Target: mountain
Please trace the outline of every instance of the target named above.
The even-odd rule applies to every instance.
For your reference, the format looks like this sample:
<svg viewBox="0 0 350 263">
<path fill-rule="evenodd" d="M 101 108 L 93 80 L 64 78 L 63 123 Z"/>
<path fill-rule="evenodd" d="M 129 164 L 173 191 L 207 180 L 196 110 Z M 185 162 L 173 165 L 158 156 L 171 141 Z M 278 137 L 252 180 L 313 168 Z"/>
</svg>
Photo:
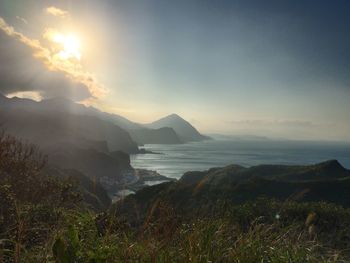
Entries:
<svg viewBox="0 0 350 263">
<path fill-rule="evenodd" d="M 222 185 L 231 183 L 244 182 L 251 180 L 253 178 L 260 178 L 270 180 L 274 180 L 291 182 L 312 181 L 330 180 L 348 177 L 350 176 L 350 171 L 346 169 L 336 160 L 327 161 L 312 165 L 301 166 L 293 165 L 260 165 L 247 168 L 237 165 L 232 165 L 222 168 L 214 168 L 204 172 L 186 172 L 179 181 L 188 184 L 196 184 L 200 182 L 213 185 Z"/>
<path fill-rule="evenodd" d="M 101 111 L 93 107 L 87 107 L 81 104 L 76 103 L 68 99 L 61 97 L 57 97 L 55 98 L 49 99 L 41 101 L 40 104 L 42 106 L 46 109 L 50 110 L 54 109 L 56 111 L 68 112 L 80 115 L 94 116 L 99 118 L 113 123 L 125 130 L 129 133 L 132 139 L 140 145 L 149 144 L 176 144 L 181 143 L 181 141 L 176 133 L 172 128 L 165 127 L 155 128 L 157 129 L 150 128 L 146 128 L 140 124 L 131 121 L 126 118 L 116 114 L 112 114 Z"/>
<path fill-rule="evenodd" d="M 61 112 L 49 111 L 27 111 L 23 109 L 7 108 L 0 104 L 0 114 L 1 126 L 9 133 L 45 148 L 61 144 L 71 144 L 83 148 L 93 148 L 102 151 L 113 151 L 120 150 L 131 153 L 138 153 L 138 146 L 131 138 L 129 134 L 124 130 L 110 122 L 104 121 L 96 117 L 90 116 L 67 114 Z"/>
<path fill-rule="evenodd" d="M 79 171 L 95 181 L 103 183 L 103 187 L 109 188 L 124 181 L 124 175 L 133 168 L 130 165 L 129 155 L 119 151 L 133 152 L 137 152 L 138 148 L 135 142 L 132 141 L 128 133 L 113 124 L 100 120 L 94 117 L 62 114 L 55 115 L 55 117 L 30 113 L 20 110 L 6 111 L 0 110 L 0 119 L 2 122 L 2 127 L 6 132 L 15 136 L 27 142 L 38 145 L 41 151 L 48 156 L 48 160 L 49 164 L 61 167 L 67 169 L 73 169 Z"/>
<path fill-rule="evenodd" d="M 141 129 L 129 130 L 130 135 L 139 145 L 148 144 L 178 144 L 182 143 L 182 142 L 178 135 L 174 130 L 174 129 L 167 127 L 161 127 L 163 128 L 153 129 L 143 128 Z"/>
<path fill-rule="evenodd" d="M 124 156 L 121 152 L 132 153 L 139 153 L 138 145 L 149 143 L 176 144 L 191 140 L 203 138 L 190 124 L 177 117 L 175 123 L 182 134 L 181 138 L 172 127 L 148 128 L 132 122 L 120 116 L 102 112 L 94 108 L 79 104 L 63 97 L 59 97 L 43 100 L 39 102 L 28 99 L 16 98 L 9 98 L 0 95 L 0 125 L 6 132 L 30 143 L 37 145 L 49 158 L 50 165 L 56 165 L 65 169 L 73 169 L 86 175 L 90 178 L 99 182 L 111 192 L 116 191 L 115 186 L 128 180 L 132 180 L 134 176 L 128 155 Z M 184 131 L 188 133 L 184 140 Z"/>
<path fill-rule="evenodd" d="M 156 121 L 149 124 L 144 125 L 149 128 L 158 129 L 163 127 L 167 127 L 172 128 L 183 142 L 199 141 L 206 140 L 210 139 L 211 138 L 200 134 L 191 124 L 176 114 L 171 114 Z"/>
<path fill-rule="evenodd" d="M 53 98 L 41 101 L 40 104 L 46 110 L 51 110 L 67 112 L 81 115 L 94 116 L 107 121 L 111 122 L 128 131 L 132 139 L 140 145 L 149 144 L 177 144 L 190 141 L 197 141 L 205 139 L 206 137 L 199 134 L 198 131 L 187 122 L 173 113 L 173 115 L 178 117 L 170 122 L 172 123 L 165 123 L 166 125 L 161 124 L 156 127 L 146 127 L 140 124 L 131 121 L 119 115 L 103 112 L 93 107 L 87 107 L 81 104 L 77 104 L 70 100 L 62 97 Z"/>
<path fill-rule="evenodd" d="M 248 168 L 237 165 L 232 165 L 221 168 L 214 168 L 201 172 L 186 172 L 178 182 L 168 182 L 142 189 L 135 194 L 129 196 L 117 205 L 121 212 L 125 214 L 129 219 L 135 222 L 130 216 L 136 211 L 131 207 L 136 207 L 141 211 L 140 215 L 145 216 L 146 211 L 157 202 L 165 202 L 179 213 L 190 214 L 203 209 L 208 209 L 216 206 L 218 202 L 238 204 L 256 200 L 261 197 L 266 197 L 276 199 L 283 201 L 291 200 L 300 201 L 326 201 L 350 207 L 350 171 L 341 166 L 335 159 L 318 164 L 303 166 L 263 165 L 255 166 Z"/>
<path fill-rule="evenodd" d="M 28 99 L 18 98 L 19 97 L 8 98 L 2 95 L 0 97 L 0 102 L 5 106 L 9 108 L 16 109 L 21 109 L 32 112 L 35 111 L 63 113 L 67 113 L 77 115 L 91 116 L 96 117 L 103 120 L 111 122 L 116 125 L 125 130 L 130 129 L 135 129 L 144 128 L 139 124 L 135 123 L 119 115 L 103 112 L 93 107 L 77 103 L 67 98 L 63 97 L 56 97 L 39 101 L 39 102 Z"/>
<path fill-rule="evenodd" d="M 164 127 L 160 127 L 159 129 L 147 128 L 137 123 L 131 121 L 126 118 L 116 114 L 112 114 L 101 111 L 93 107 L 87 107 L 81 104 L 76 103 L 68 99 L 61 97 L 57 97 L 45 100 L 39 102 L 41 109 L 43 110 L 52 110 L 72 113 L 78 115 L 93 116 L 103 120 L 111 122 L 125 130 L 129 133 L 132 139 L 140 145 L 148 144 L 152 143 L 157 144 L 174 144 L 181 143 L 181 141 L 176 133 L 172 128 Z"/>
<path fill-rule="evenodd" d="M 131 121 L 126 118 L 116 114 L 112 114 L 101 111 L 91 106 L 88 107 L 82 104 L 76 103 L 73 101 L 64 97 L 53 97 L 55 98 L 46 99 L 39 102 L 38 104 L 41 109 L 51 110 L 63 112 L 66 112 L 77 115 L 81 115 L 92 116 L 97 117 L 103 120 L 111 122 L 116 125 L 125 130 L 142 128 L 141 125 Z"/>
<path fill-rule="evenodd" d="M 106 141 L 107 150 L 113 151 L 118 150 L 133 153 L 138 152 L 138 147 L 127 132 L 114 123 L 97 117 L 92 114 L 88 114 L 90 109 L 82 105 L 61 97 L 38 102 L 27 99 L 15 98 L 7 98 L 2 95 L 0 107 L 0 124 L 12 134 L 30 141 L 35 144 L 46 147 L 58 143 L 70 143 L 88 148 L 94 148 L 93 144 L 102 144 Z M 97 150 L 102 150 L 99 146 Z M 89 143 L 88 147 L 84 145 Z"/>
<path fill-rule="evenodd" d="M 11 109 L 20 109 L 31 112 L 62 113 L 71 114 L 81 116 L 88 116 L 95 117 L 101 120 L 107 121 L 116 125 L 129 133 L 132 139 L 141 145 L 152 143 L 159 144 L 173 144 L 182 143 L 182 141 L 173 129 L 168 127 L 150 128 L 145 127 L 142 125 L 131 121 L 119 115 L 103 112 L 93 107 L 88 107 L 82 104 L 76 103 L 73 101 L 64 97 L 55 97 L 37 102 L 29 99 L 23 99 L 15 97 L 10 99 L 2 95 L 1 94 L 0 101 L 2 106 Z"/>
<path fill-rule="evenodd" d="M 50 165 L 77 171 L 87 176 L 94 181 L 99 182 L 109 190 L 113 191 L 113 185 L 124 182 L 127 175 L 130 181 L 130 170 L 132 170 L 128 153 L 135 153 L 139 152 L 138 145 L 133 141 L 128 132 L 113 123 L 91 115 L 75 114 L 61 110 L 64 106 L 73 108 L 72 112 L 76 112 L 85 110 L 85 106 L 73 103 L 67 100 L 62 99 L 58 99 L 50 101 L 37 102 L 25 99 L 0 97 L 0 126 L 5 132 L 32 144 L 37 145 L 44 154 L 48 156 L 48 160 Z"/>
</svg>

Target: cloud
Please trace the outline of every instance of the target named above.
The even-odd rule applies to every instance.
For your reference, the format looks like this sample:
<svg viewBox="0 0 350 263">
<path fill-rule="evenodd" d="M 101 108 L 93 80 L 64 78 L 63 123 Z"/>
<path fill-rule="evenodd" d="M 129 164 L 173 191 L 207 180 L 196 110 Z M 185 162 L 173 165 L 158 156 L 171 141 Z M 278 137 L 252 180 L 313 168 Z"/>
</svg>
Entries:
<svg viewBox="0 0 350 263">
<path fill-rule="evenodd" d="M 321 122 L 298 119 L 244 119 L 240 120 L 229 121 L 231 134 L 246 134 L 262 136 L 273 138 L 308 139 L 315 140 L 322 139 L 333 139 L 346 138 L 341 130 L 339 130 L 340 126 L 335 123 L 329 121 Z"/>
<path fill-rule="evenodd" d="M 75 61 L 65 60 L 59 59 L 53 51 L 43 45 L 37 40 L 26 37 L 25 35 L 16 31 L 11 27 L 0 17 L 0 61 L 6 61 L 6 63 L 1 63 L 0 68 L 0 92 L 7 94 L 16 92 L 33 91 L 38 91 L 42 97 L 67 96 L 76 100 L 82 100 L 90 98 L 98 98 L 104 95 L 106 91 L 104 87 L 97 81 L 94 75 L 84 70 L 81 64 Z"/>
<path fill-rule="evenodd" d="M 65 10 L 63 10 L 53 6 L 46 8 L 45 10 L 48 14 L 58 17 L 64 18 L 68 16 L 69 14 L 69 12 Z"/>
<path fill-rule="evenodd" d="M 16 92 L 8 94 L 7 93 L 7 97 L 11 98 L 15 97 L 20 98 L 32 99 L 31 100 L 39 101 L 43 98 L 42 97 L 39 92 L 35 91 L 19 91 L 21 92 Z"/>
<path fill-rule="evenodd" d="M 27 25 L 28 25 L 28 21 L 24 18 L 19 16 L 16 16 L 16 20 L 17 19 Z"/>
<path fill-rule="evenodd" d="M 247 119 L 243 120 L 235 120 L 230 122 L 230 124 L 238 126 L 246 126 L 246 127 L 250 126 L 257 127 L 262 126 L 266 126 L 273 127 L 271 126 L 288 127 L 316 127 L 320 126 L 331 125 L 330 123 L 326 124 L 327 123 L 317 123 L 306 120 L 299 120 L 279 119 L 266 120 L 264 119 Z"/>
</svg>

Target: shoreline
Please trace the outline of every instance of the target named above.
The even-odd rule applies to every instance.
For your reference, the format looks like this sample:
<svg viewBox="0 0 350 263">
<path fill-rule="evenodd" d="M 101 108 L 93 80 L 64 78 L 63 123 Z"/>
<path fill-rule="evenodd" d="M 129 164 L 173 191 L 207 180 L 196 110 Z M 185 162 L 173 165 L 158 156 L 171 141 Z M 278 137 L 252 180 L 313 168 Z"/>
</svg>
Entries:
<svg viewBox="0 0 350 263">
<path fill-rule="evenodd" d="M 119 200 L 144 188 L 150 186 L 166 182 L 172 182 L 177 181 L 176 179 L 167 177 L 160 174 L 157 171 L 144 169 L 139 169 L 135 168 L 137 169 L 133 169 L 133 172 L 134 180 L 131 181 L 123 184 L 116 187 L 116 191 L 112 193 L 110 193 L 112 201 L 113 202 L 115 202 Z"/>
</svg>

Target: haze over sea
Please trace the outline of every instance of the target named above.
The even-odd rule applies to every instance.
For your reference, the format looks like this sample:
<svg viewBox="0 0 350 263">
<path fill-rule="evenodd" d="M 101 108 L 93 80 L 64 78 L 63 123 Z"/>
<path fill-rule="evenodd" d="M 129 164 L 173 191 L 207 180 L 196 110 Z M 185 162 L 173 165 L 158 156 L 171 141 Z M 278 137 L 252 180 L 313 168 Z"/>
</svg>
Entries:
<svg viewBox="0 0 350 263">
<path fill-rule="evenodd" d="M 283 140 L 241 140 L 238 139 L 234 140 L 216 140 L 174 145 L 165 145 L 153 144 L 145 145 L 145 149 L 162 154 L 139 154 L 131 156 L 131 164 L 135 168 L 154 170 L 163 175 L 174 178 L 179 178 L 187 171 L 199 171 L 206 170 L 213 167 L 218 167 L 233 164 L 239 164 L 247 167 L 260 164 L 295 164 L 299 165 L 306 164 L 311 164 L 332 159 L 336 159 L 346 168 L 350 169 L 350 143 L 330 142 L 297 141 Z"/>
</svg>

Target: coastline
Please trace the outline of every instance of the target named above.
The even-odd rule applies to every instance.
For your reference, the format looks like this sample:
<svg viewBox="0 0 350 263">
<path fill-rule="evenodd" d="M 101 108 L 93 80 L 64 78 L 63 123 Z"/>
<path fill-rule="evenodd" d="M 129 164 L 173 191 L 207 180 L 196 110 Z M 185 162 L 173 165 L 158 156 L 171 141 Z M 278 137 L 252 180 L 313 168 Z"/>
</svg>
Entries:
<svg viewBox="0 0 350 263">
<path fill-rule="evenodd" d="M 130 181 L 123 184 L 118 185 L 116 188 L 116 192 L 112 193 L 111 194 L 112 201 L 115 202 L 121 199 L 122 199 L 128 195 L 133 194 L 137 191 L 143 188 L 157 184 L 165 182 L 177 181 L 177 179 L 167 177 L 160 174 L 157 171 L 144 169 L 139 169 L 135 168 L 137 169 L 133 169 L 133 180 Z"/>
</svg>

